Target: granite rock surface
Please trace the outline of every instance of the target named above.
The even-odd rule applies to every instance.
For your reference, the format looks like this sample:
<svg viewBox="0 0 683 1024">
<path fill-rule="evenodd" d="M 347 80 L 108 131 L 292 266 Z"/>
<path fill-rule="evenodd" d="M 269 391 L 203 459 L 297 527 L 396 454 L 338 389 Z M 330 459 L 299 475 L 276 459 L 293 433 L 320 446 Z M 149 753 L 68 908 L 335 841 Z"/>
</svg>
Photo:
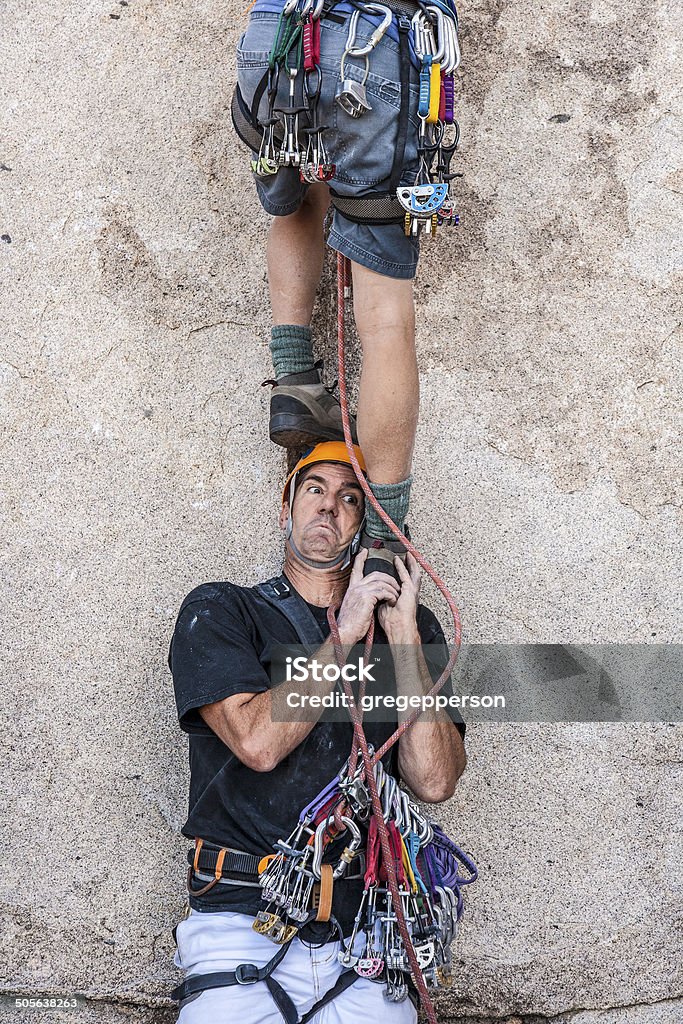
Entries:
<svg viewBox="0 0 683 1024">
<path fill-rule="evenodd" d="M 4 330 L 0 345 L 0 400 L 4 787 L 0 933 L 0 988 L 13 996 L 81 992 L 90 1000 L 71 1020 L 156 1024 L 174 1019 L 167 993 L 176 979 L 170 930 L 183 911 L 187 744 L 176 723 L 165 654 L 180 600 L 194 585 L 213 578 L 253 583 L 277 570 L 282 547 L 275 518 L 285 459 L 267 443 L 268 311 L 264 250 L 268 220 L 258 206 L 229 118 L 235 44 L 246 14 L 227 0 L 66 0 L 59 5 L 18 0 L 3 8 L 0 121 L 0 262 Z M 472 0 L 462 8 L 460 228 L 425 244 L 416 288 L 422 405 L 414 471 L 413 534 L 459 598 L 466 639 L 477 642 L 681 642 L 681 223 L 683 183 L 679 6 L 660 0 Z M 457 983 L 438 1000 L 441 1017 L 479 1024 L 670 1024 L 681 1019 L 681 816 L 683 727 L 673 724 L 546 725 L 471 725 L 468 770 L 440 817 L 481 866 L 455 952 Z M 331 259 L 315 319 L 317 347 L 334 377 Z M 22 1019 L 6 1002 L 1 1019 Z"/>
</svg>

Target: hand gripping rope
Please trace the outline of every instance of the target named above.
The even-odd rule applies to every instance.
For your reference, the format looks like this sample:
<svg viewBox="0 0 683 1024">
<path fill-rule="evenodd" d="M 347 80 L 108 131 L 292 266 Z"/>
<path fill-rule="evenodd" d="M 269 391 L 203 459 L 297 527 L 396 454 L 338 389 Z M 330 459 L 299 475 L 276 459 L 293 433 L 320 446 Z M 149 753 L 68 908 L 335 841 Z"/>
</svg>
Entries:
<svg viewBox="0 0 683 1024">
<path fill-rule="evenodd" d="M 397 918 L 398 927 L 409 962 L 411 974 L 420 996 L 422 1008 L 431 1024 L 437 1024 L 436 1015 L 411 938 L 403 910 L 398 885 L 396 854 L 384 814 L 377 788 L 373 766 L 401 737 L 422 713 L 418 709 L 402 723 L 375 754 L 371 754 L 362 724 L 362 712 L 356 704 L 351 684 L 342 677 L 349 704 L 354 731 L 354 746 L 351 754 L 349 775 L 353 774 L 359 753 L 362 759 L 364 780 L 371 799 L 373 821 L 376 825 L 387 877 L 387 886 L 391 894 Z M 372 492 L 358 463 L 352 443 L 345 374 L 345 299 L 350 290 L 350 265 L 347 258 L 338 253 L 337 305 L 338 323 L 338 365 L 340 399 L 345 441 L 351 464 L 367 500 L 397 539 L 401 541 L 442 593 L 452 613 L 454 626 L 454 648 L 443 672 L 427 695 L 434 695 L 443 687 L 455 664 L 459 652 L 461 637 L 461 625 L 459 611 L 449 590 L 432 567 L 383 509 Z M 337 660 L 340 667 L 344 664 L 344 656 L 336 620 L 337 607 L 328 609 L 328 618 Z M 374 625 L 373 621 L 366 637 L 366 655 L 373 644 Z M 338 811 L 337 820 L 342 816 Z"/>
</svg>

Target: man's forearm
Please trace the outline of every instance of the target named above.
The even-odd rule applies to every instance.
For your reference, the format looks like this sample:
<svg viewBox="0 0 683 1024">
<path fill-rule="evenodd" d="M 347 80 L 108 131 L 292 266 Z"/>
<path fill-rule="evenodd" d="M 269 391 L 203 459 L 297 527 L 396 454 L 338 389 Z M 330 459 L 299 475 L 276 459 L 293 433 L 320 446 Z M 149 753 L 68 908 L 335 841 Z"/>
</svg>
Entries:
<svg viewBox="0 0 683 1024">
<path fill-rule="evenodd" d="M 286 681 L 266 692 L 252 695 L 246 694 L 238 695 L 200 709 L 202 716 L 212 729 L 244 764 L 258 771 L 270 771 L 305 739 L 321 716 L 323 708 L 311 706 L 308 697 L 324 697 L 334 690 L 336 682 L 323 679 L 317 681 L 310 670 L 305 681 Z M 308 660 L 309 669 L 314 661 L 321 667 L 337 664 L 332 641 L 330 637 Z M 296 698 L 296 707 L 304 707 L 306 720 L 292 721 L 273 720 L 283 716 L 291 705 L 287 699 L 290 695 Z M 346 646 L 343 653 L 347 656 L 351 646 Z"/>
<path fill-rule="evenodd" d="M 400 774 L 418 798 L 428 802 L 440 802 L 452 796 L 457 780 L 464 770 L 466 762 L 464 746 L 460 733 L 444 710 L 429 709 L 409 728 L 399 741 L 398 762 Z M 395 671 L 397 695 L 422 696 L 430 691 L 434 684 L 422 651 L 420 639 L 416 638 L 411 643 L 391 644 Z M 411 715 L 408 711 L 399 713 L 399 723 Z"/>
</svg>

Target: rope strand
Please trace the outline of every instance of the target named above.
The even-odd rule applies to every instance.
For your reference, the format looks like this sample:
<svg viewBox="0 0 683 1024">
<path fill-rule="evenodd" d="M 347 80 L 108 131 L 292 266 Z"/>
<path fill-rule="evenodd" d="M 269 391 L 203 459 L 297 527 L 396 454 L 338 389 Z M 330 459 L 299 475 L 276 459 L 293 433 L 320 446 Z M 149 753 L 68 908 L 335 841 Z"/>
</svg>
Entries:
<svg viewBox="0 0 683 1024">
<path fill-rule="evenodd" d="M 435 1010 L 416 956 L 403 910 L 398 884 L 395 861 L 374 774 L 374 766 L 422 714 L 418 709 L 406 719 L 372 756 L 370 752 L 362 723 L 362 713 L 354 697 L 351 684 L 343 678 L 343 683 L 349 704 L 354 733 L 354 741 L 350 759 L 349 778 L 356 767 L 359 753 L 362 759 L 365 780 L 371 797 L 373 816 L 376 822 L 387 878 L 387 885 L 394 904 L 398 927 L 404 946 L 414 981 L 420 995 L 421 1004 L 430 1024 L 438 1024 Z M 345 375 L 345 297 L 350 287 L 350 264 L 348 259 L 339 252 L 337 264 L 337 304 L 339 393 L 345 442 L 352 467 L 367 500 L 397 539 L 401 541 L 441 592 L 452 613 L 454 626 L 454 647 L 443 672 L 426 696 L 433 696 L 443 687 L 455 664 L 459 652 L 461 639 L 461 625 L 459 611 L 447 586 L 432 567 L 386 513 L 370 489 L 353 450 Z M 328 618 L 337 661 L 340 667 L 344 662 L 344 655 L 336 620 L 337 606 L 328 608 Z M 369 656 L 374 636 L 374 617 L 365 640 L 365 654 Z"/>
</svg>

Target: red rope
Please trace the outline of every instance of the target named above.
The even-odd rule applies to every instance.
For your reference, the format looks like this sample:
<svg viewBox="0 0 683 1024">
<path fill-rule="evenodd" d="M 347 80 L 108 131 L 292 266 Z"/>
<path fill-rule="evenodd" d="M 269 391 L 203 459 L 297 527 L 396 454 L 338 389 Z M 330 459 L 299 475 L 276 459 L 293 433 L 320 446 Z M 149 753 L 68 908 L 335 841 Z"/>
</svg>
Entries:
<svg viewBox="0 0 683 1024">
<path fill-rule="evenodd" d="M 370 488 L 357 460 L 352 441 L 345 372 L 345 312 L 344 291 L 350 282 L 350 265 L 348 259 L 338 253 L 337 306 L 338 344 L 338 374 L 341 410 L 346 447 L 354 472 L 367 500 L 383 521 L 411 553 L 439 590 L 448 604 L 453 618 L 454 630 L 454 646 L 444 671 L 426 696 L 435 695 L 442 688 L 453 669 L 458 656 L 461 640 L 461 622 L 458 608 L 447 586 L 433 568 L 383 509 Z M 373 762 L 380 760 L 388 750 L 418 718 L 422 712 L 416 709 L 374 755 Z M 374 629 L 374 620 L 370 627 Z"/>
<path fill-rule="evenodd" d="M 343 681 L 350 708 L 354 731 L 354 742 L 349 765 L 349 777 L 356 766 L 359 752 L 362 758 L 365 780 L 370 793 L 373 813 L 382 850 L 382 859 L 387 877 L 387 886 L 392 896 L 399 930 L 410 966 L 412 976 L 419 993 L 423 1010 L 431 1024 L 437 1024 L 436 1013 L 417 959 L 403 911 L 399 892 L 395 858 L 374 775 L 374 765 L 400 738 L 421 714 L 419 709 L 403 721 L 378 751 L 371 755 L 362 725 L 362 713 L 360 702 L 356 703 L 351 685 L 347 680 Z M 338 344 L 338 372 L 341 408 L 345 442 L 351 464 L 367 500 L 383 521 L 410 552 L 439 589 L 449 606 L 453 617 L 454 629 L 454 648 L 443 672 L 426 696 L 434 695 L 443 687 L 455 664 L 460 647 L 461 627 L 459 611 L 446 585 L 431 566 L 382 508 L 369 487 L 353 450 L 345 375 L 345 290 L 350 286 L 350 265 L 347 258 L 338 253 L 337 300 Z M 328 616 L 337 662 L 342 666 L 344 655 L 336 620 L 337 607 L 328 608 Z M 374 617 L 365 640 L 365 655 L 369 655 L 374 635 Z"/>
</svg>

